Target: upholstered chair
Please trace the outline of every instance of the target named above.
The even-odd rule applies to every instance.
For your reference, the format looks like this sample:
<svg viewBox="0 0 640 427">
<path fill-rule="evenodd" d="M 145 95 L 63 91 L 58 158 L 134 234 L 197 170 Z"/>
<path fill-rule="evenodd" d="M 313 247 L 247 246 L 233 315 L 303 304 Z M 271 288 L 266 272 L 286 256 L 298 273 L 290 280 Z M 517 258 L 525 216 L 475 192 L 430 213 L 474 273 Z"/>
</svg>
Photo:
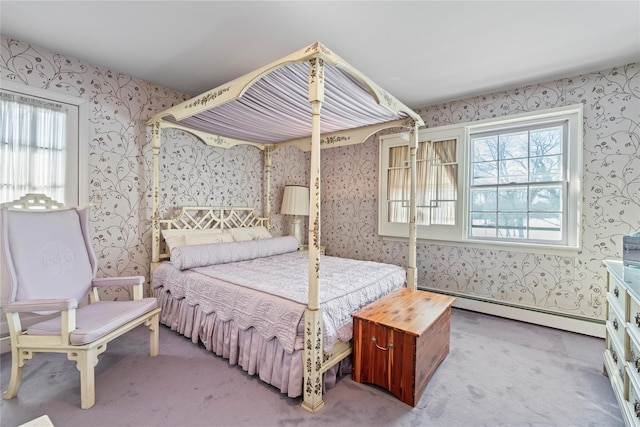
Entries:
<svg viewBox="0 0 640 427">
<path fill-rule="evenodd" d="M 97 264 L 89 233 L 89 208 L 65 208 L 53 210 L 21 210 L 3 208 L 1 238 L 10 285 L 7 302 L 4 306 L 10 331 L 12 362 L 10 384 L 2 396 L 8 400 L 18 395 L 24 364 L 39 352 L 66 353 L 69 360 L 75 361 L 81 379 L 81 407 L 86 410 L 95 404 L 94 366 L 98 363 L 98 356 L 106 350 L 108 342 L 143 323 L 150 329 L 150 356 L 155 357 L 159 352 L 158 333 L 159 309 L 156 298 L 143 298 L 144 277 L 96 278 Z M 107 286 L 131 286 L 133 300 L 117 301 L 99 301 L 98 289 Z M 42 314 L 60 313 L 57 317 L 22 328 L 19 315 L 28 312 Z"/>
</svg>

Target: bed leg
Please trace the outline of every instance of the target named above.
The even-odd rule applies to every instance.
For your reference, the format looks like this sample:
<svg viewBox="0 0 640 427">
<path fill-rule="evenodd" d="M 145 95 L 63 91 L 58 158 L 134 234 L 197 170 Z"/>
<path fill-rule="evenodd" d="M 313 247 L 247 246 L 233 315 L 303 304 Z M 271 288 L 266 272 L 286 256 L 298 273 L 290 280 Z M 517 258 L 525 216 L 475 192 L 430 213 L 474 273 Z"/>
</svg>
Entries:
<svg viewBox="0 0 640 427">
<path fill-rule="evenodd" d="M 303 398 L 302 407 L 311 412 L 316 412 L 324 406 L 324 402 L 322 398 L 322 373 L 321 373 L 323 353 L 322 332 L 322 312 L 319 308 L 315 310 L 305 309 L 305 335 L 304 358 L 304 371 Z"/>
</svg>

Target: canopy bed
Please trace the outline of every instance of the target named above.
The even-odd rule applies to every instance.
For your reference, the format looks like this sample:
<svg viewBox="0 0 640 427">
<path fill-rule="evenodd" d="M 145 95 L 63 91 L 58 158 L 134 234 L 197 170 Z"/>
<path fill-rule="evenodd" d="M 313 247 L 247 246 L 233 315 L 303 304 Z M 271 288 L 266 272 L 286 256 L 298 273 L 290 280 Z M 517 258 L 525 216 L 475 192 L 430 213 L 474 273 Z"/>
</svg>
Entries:
<svg viewBox="0 0 640 427">
<path fill-rule="evenodd" d="M 270 182 L 272 151 L 284 146 L 294 146 L 310 153 L 309 245 L 307 253 L 281 253 L 276 256 L 304 257 L 308 270 L 306 297 L 303 323 L 304 333 L 301 365 L 304 369 L 303 406 L 312 412 L 322 408 L 322 374 L 351 352 L 348 342 L 338 349 L 326 349 L 322 341 L 327 339 L 320 286 L 321 276 L 335 261 L 320 255 L 320 202 L 321 198 L 320 149 L 361 143 L 375 133 L 383 129 L 399 127 L 407 129 L 409 138 L 410 194 L 409 253 L 405 277 L 407 287 L 416 289 L 415 165 L 418 127 L 424 124 L 418 115 L 320 43 L 314 43 L 279 60 L 157 114 L 149 120 L 153 151 L 153 227 L 152 268 L 156 290 L 165 288 L 157 282 L 166 279 L 171 273 L 156 268 L 160 262 L 169 257 L 166 238 L 161 231 L 168 229 L 221 229 L 263 226 L 268 229 L 271 215 Z M 197 207 L 187 208 L 176 218 L 161 220 L 159 210 L 159 156 L 162 144 L 161 131 L 166 128 L 172 128 L 189 132 L 211 146 L 227 148 L 240 144 L 251 145 L 264 152 L 265 205 L 263 218 L 256 217 L 252 209 L 216 208 L 212 211 Z M 191 250 L 188 246 L 178 246 L 175 251 L 182 257 Z M 196 258 L 226 256 L 208 253 L 192 255 Z M 274 249 L 255 249 L 272 253 Z M 220 245 L 234 245 L 230 240 Z M 290 242 L 279 241 L 284 247 Z M 175 252 L 170 256 L 174 263 Z"/>
</svg>

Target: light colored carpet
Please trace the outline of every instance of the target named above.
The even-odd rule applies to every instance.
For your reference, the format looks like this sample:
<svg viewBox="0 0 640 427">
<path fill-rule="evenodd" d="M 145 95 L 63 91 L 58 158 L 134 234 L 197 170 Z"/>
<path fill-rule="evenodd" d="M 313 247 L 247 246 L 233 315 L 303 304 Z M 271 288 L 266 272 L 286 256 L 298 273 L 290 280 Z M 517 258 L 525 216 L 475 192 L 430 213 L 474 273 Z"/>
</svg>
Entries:
<svg viewBox="0 0 640 427">
<path fill-rule="evenodd" d="M 325 407 L 313 415 L 300 407 L 300 399 L 290 399 L 234 366 L 163 326 L 160 331 L 160 356 L 149 358 L 146 329 L 139 328 L 111 343 L 96 368 L 96 405 L 90 410 L 80 410 L 79 373 L 64 355 L 40 354 L 26 364 L 22 385 L 17 398 L 2 401 L 0 408 L 1 426 L 12 427 L 46 414 L 56 427 L 79 426 L 465 426 L 624 426 L 621 414 L 607 377 L 602 375 L 602 356 L 605 340 L 461 310 L 455 308 L 452 313 L 451 352 L 432 377 L 417 406 L 413 409 L 379 387 L 353 382 L 350 377 L 343 377 L 325 395 Z M 10 369 L 10 354 L 0 356 L 0 380 L 3 391 L 7 387 Z"/>
</svg>

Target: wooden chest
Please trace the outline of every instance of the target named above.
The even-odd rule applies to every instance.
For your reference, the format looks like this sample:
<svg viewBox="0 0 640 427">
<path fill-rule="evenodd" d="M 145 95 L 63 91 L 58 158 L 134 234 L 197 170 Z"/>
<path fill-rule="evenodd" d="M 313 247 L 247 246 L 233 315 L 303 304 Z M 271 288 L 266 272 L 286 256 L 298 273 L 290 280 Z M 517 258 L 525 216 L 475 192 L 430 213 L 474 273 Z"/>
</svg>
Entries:
<svg viewBox="0 0 640 427">
<path fill-rule="evenodd" d="M 353 368 L 352 377 L 354 381 L 374 384 L 384 388 L 409 405 L 415 406 L 434 371 L 449 353 L 450 333 L 450 316 L 453 297 L 422 291 L 403 288 L 393 292 L 353 314 Z"/>
</svg>

